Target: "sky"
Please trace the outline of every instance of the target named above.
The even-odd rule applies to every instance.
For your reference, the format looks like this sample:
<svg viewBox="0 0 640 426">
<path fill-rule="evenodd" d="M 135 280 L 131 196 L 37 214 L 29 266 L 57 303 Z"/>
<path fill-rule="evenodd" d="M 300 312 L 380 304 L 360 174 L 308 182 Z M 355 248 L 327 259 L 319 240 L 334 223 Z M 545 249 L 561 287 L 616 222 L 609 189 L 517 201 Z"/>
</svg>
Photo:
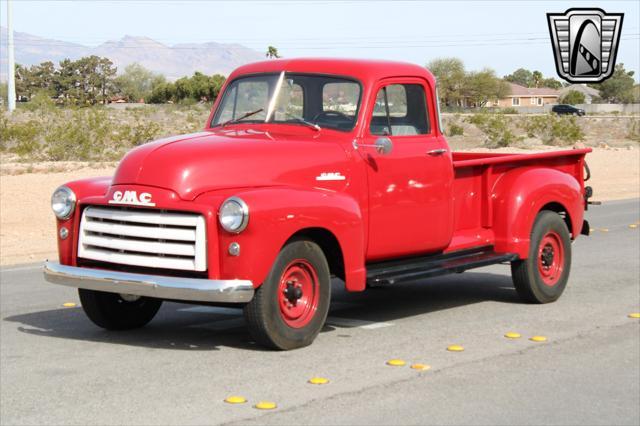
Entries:
<svg viewBox="0 0 640 426">
<path fill-rule="evenodd" d="M 353 0 L 184 0 L 14 0 L 14 30 L 44 37 L 92 46 L 128 35 L 149 37 L 166 44 L 214 42 L 239 43 L 265 53 L 268 45 L 276 46 L 283 57 L 301 57 L 308 56 L 370 58 L 401 60 L 423 65 L 436 57 L 460 57 L 470 71 L 490 66 L 503 76 L 520 67 L 542 71 L 545 76 L 556 76 L 546 17 L 546 12 L 562 12 L 571 7 L 599 7 L 608 12 L 625 12 L 617 63 L 623 62 L 628 70 L 635 70 L 637 80 L 640 74 L 640 1 L 523 1 Z M 0 23 L 6 27 L 6 0 L 2 0 Z"/>
</svg>

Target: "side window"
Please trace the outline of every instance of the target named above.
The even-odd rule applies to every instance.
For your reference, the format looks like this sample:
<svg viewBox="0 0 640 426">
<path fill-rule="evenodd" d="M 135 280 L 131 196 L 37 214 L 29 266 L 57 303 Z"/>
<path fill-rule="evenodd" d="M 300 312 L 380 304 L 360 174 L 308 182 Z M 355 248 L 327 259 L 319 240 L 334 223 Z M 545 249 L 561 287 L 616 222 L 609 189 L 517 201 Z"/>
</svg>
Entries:
<svg viewBox="0 0 640 426">
<path fill-rule="evenodd" d="M 384 87 L 378 92 L 370 125 L 370 132 L 375 135 L 389 135 L 406 136 L 430 133 L 430 126 L 424 87 L 418 84 L 393 84 Z"/>
</svg>

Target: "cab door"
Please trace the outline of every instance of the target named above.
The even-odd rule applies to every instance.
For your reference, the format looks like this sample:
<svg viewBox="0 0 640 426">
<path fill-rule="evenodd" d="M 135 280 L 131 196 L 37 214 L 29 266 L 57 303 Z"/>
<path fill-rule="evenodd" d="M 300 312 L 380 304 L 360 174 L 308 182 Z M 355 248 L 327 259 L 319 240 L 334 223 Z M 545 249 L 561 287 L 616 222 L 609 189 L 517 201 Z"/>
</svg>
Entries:
<svg viewBox="0 0 640 426">
<path fill-rule="evenodd" d="M 358 150 L 366 163 L 368 177 L 369 221 L 367 260 L 372 260 L 441 251 L 450 243 L 452 228 L 452 186 L 453 174 L 451 156 L 446 140 L 436 134 L 436 112 L 432 101 L 434 97 L 428 82 L 418 78 L 383 80 L 376 89 L 378 94 L 368 109 L 369 123 L 361 138 Z M 389 152 L 376 146 L 392 146 Z"/>
</svg>

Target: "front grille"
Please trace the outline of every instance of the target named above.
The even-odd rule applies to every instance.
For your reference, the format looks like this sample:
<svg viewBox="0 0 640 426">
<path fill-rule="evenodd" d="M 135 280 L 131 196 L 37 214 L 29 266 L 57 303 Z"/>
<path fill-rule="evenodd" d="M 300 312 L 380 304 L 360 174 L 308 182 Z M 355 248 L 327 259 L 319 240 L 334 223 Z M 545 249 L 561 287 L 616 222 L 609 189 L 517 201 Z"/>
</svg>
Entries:
<svg viewBox="0 0 640 426">
<path fill-rule="evenodd" d="M 199 214 L 91 206 L 84 209 L 81 219 L 78 246 L 78 258 L 150 268 L 159 268 L 190 271 L 203 271 L 207 270 L 205 221 L 203 216 Z"/>
</svg>

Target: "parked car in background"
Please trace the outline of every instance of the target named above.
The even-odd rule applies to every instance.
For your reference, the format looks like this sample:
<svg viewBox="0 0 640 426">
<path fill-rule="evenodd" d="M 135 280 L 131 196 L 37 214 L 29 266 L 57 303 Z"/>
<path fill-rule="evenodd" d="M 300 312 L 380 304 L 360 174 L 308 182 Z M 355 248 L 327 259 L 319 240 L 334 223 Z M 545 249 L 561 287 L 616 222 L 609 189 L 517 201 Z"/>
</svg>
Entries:
<svg viewBox="0 0 640 426">
<path fill-rule="evenodd" d="M 559 115 L 570 115 L 583 116 L 586 114 L 584 109 L 578 108 L 572 105 L 564 104 L 559 104 L 552 107 L 552 112 L 553 112 Z"/>
</svg>

